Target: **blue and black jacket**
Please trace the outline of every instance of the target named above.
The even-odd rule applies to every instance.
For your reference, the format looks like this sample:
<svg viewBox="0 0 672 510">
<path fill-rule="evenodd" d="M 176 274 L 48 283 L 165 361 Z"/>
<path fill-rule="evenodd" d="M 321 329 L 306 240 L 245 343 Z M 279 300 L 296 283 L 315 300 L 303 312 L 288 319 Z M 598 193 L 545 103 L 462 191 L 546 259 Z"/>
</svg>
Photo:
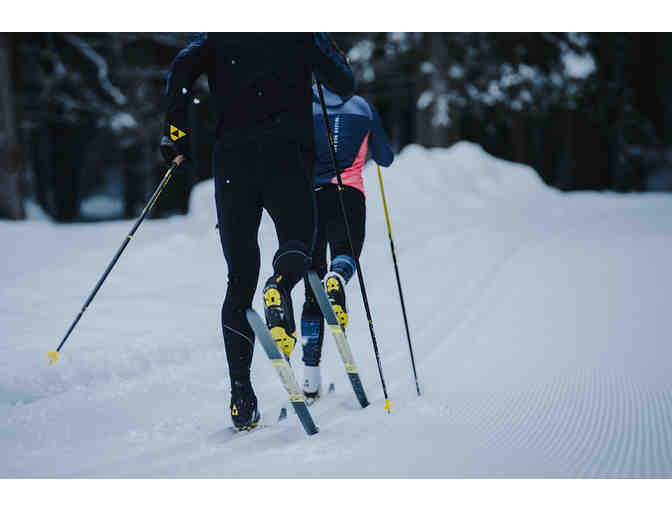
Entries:
<svg viewBox="0 0 672 510">
<path fill-rule="evenodd" d="M 353 96 L 345 99 L 323 86 L 323 92 L 336 153 L 337 167 L 344 185 L 355 187 L 364 193 L 363 180 L 361 174 L 369 148 L 374 160 L 380 165 L 386 167 L 393 162 L 394 156 L 385 135 L 380 118 L 375 108 L 361 96 Z M 313 85 L 313 118 L 317 156 L 316 171 L 316 187 L 337 182 L 336 173 L 333 167 L 323 114 L 316 85 Z"/>
</svg>

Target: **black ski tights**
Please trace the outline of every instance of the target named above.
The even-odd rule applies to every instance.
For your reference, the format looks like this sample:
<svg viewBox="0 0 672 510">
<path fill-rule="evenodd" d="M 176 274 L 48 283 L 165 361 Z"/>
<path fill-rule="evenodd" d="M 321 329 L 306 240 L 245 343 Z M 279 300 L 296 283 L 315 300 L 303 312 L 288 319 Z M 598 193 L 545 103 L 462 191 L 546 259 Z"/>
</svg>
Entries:
<svg viewBox="0 0 672 510">
<path fill-rule="evenodd" d="M 276 138 L 251 142 L 231 147 L 215 146 L 213 163 L 218 224 L 221 243 L 228 267 L 228 287 L 222 310 L 222 326 L 231 380 L 249 380 L 254 340 L 254 335 L 245 318 L 245 309 L 251 306 L 260 273 L 260 250 L 257 239 L 263 209 L 267 210 L 275 224 L 279 247 L 273 259 L 274 272 L 283 275 L 283 281 L 290 290 L 301 279 L 309 263 L 314 231 L 314 211 L 312 186 L 314 154 L 303 149 L 297 141 Z"/>
</svg>

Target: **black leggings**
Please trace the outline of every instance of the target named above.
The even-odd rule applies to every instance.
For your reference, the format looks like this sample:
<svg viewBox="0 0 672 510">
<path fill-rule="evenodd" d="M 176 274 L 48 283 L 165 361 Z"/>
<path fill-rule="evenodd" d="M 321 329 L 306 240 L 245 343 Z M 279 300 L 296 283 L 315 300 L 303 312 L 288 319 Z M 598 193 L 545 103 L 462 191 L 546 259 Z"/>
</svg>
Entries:
<svg viewBox="0 0 672 510">
<path fill-rule="evenodd" d="M 304 276 L 314 236 L 314 202 L 312 189 L 314 154 L 293 140 L 280 140 L 276 137 L 227 147 L 216 144 L 213 154 L 215 193 L 220 240 L 228 268 L 228 287 L 221 314 L 224 338 L 231 380 L 249 380 L 253 349 L 254 335 L 245 317 L 245 310 L 252 305 L 260 270 L 260 251 L 257 238 L 263 208 L 267 210 L 275 224 L 279 245 L 273 261 L 274 272 L 284 275 L 283 281 L 290 290 Z"/>
<path fill-rule="evenodd" d="M 316 194 L 317 206 L 317 232 L 312 257 L 312 267 L 322 279 L 325 275 L 328 267 L 327 260 L 327 244 L 329 248 L 332 262 L 339 255 L 352 256 L 345 226 L 345 222 L 339 201 L 337 186 L 331 184 L 321 188 Z M 366 214 L 365 197 L 358 189 L 343 185 L 343 198 L 356 258 L 360 256 L 363 246 L 365 234 Z"/>
</svg>

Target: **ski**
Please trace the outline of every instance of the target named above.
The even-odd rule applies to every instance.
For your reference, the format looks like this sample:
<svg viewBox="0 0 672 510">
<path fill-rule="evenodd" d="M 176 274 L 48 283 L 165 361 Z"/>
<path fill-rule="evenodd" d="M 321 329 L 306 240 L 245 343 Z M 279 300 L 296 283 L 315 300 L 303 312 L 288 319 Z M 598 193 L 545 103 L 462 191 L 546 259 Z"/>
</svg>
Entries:
<svg viewBox="0 0 672 510">
<path fill-rule="evenodd" d="M 296 380 L 293 370 L 283 355 L 267 328 L 266 324 L 261 318 L 257 312 L 250 308 L 246 312 L 247 319 L 256 336 L 260 341 L 264 350 L 275 368 L 289 397 L 295 412 L 308 435 L 312 435 L 317 433 L 318 429 L 314 422 L 306 404 L 302 391 Z"/>
<path fill-rule="evenodd" d="M 333 382 L 329 384 L 326 394 L 320 396 L 316 398 L 307 398 L 304 394 L 305 401 L 307 406 L 310 407 L 327 396 L 335 392 L 335 385 Z M 287 406 L 283 406 L 280 411 L 277 421 L 279 422 L 284 420 L 287 416 Z"/>
<path fill-rule="evenodd" d="M 367 407 L 369 403 L 362 384 L 346 335 L 335 314 L 321 281 L 315 272 L 312 270 L 308 272 L 308 279 L 319 306 L 326 321 L 328 327 L 335 341 L 346 371 L 352 385 L 353 390 L 362 408 Z"/>
</svg>

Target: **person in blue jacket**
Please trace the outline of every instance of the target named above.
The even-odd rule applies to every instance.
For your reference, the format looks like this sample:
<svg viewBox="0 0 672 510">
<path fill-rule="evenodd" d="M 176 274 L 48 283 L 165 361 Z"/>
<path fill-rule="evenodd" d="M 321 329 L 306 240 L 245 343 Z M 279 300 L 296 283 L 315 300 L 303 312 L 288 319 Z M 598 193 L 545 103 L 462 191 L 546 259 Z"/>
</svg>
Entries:
<svg viewBox="0 0 672 510">
<path fill-rule="evenodd" d="M 260 251 L 257 240 L 262 210 L 266 209 L 275 224 L 279 247 L 273 258 L 273 273 L 264 288 L 266 322 L 276 341 L 286 354 L 291 353 L 297 337 L 290 292 L 308 268 L 315 227 L 313 196 L 313 178 L 315 155 L 311 110 L 313 74 L 343 95 L 354 94 L 354 77 L 345 57 L 325 33 L 209 33 L 200 35 L 176 55 L 170 67 L 164 98 L 166 115 L 165 130 L 161 143 L 162 154 L 169 161 L 181 162 L 188 153 L 190 134 L 187 111 L 194 82 L 202 74 L 206 74 L 216 108 L 217 128 L 212 160 L 220 240 L 228 268 L 228 284 L 221 317 L 231 385 L 231 415 L 235 428 L 249 429 L 257 425 L 260 415 L 250 378 L 254 336 L 245 316 L 246 309 L 251 307 L 260 272 Z"/>
<path fill-rule="evenodd" d="M 394 156 L 387 140 L 378 114 L 375 108 L 362 97 L 338 94 L 323 86 L 324 97 L 336 155 L 336 163 L 343 185 L 342 193 L 356 258 L 360 256 L 364 244 L 366 216 L 365 194 L 362 172 L 368 152 L 379 165 L 386 167 L 393 162 Z M 356 267 L 348 241 L 344 219 L 339 203 L 336 173 L 333 166 L 323 114 L 316 85 L 313 85 L 313 118 L 317 155 L 315 185 L 317 208 L 317 234 L 313 251 L 312 266 L 323 281 L 333 308 L 342 326 L 347 328 L 348 318 L 345 296 L 345 286 L 355 273 Z M 324 334 L 324 320 L 307 280 L 305 284 L 306 291 L 301 320 L 301 332 L 303 347 L 304 377 L 303 391 L 307 399 L 319 398 L 321 378 L 319 365 Z M 330 248 L 331 262 L 327 264 L 327 244 Z"/>
</svg>

